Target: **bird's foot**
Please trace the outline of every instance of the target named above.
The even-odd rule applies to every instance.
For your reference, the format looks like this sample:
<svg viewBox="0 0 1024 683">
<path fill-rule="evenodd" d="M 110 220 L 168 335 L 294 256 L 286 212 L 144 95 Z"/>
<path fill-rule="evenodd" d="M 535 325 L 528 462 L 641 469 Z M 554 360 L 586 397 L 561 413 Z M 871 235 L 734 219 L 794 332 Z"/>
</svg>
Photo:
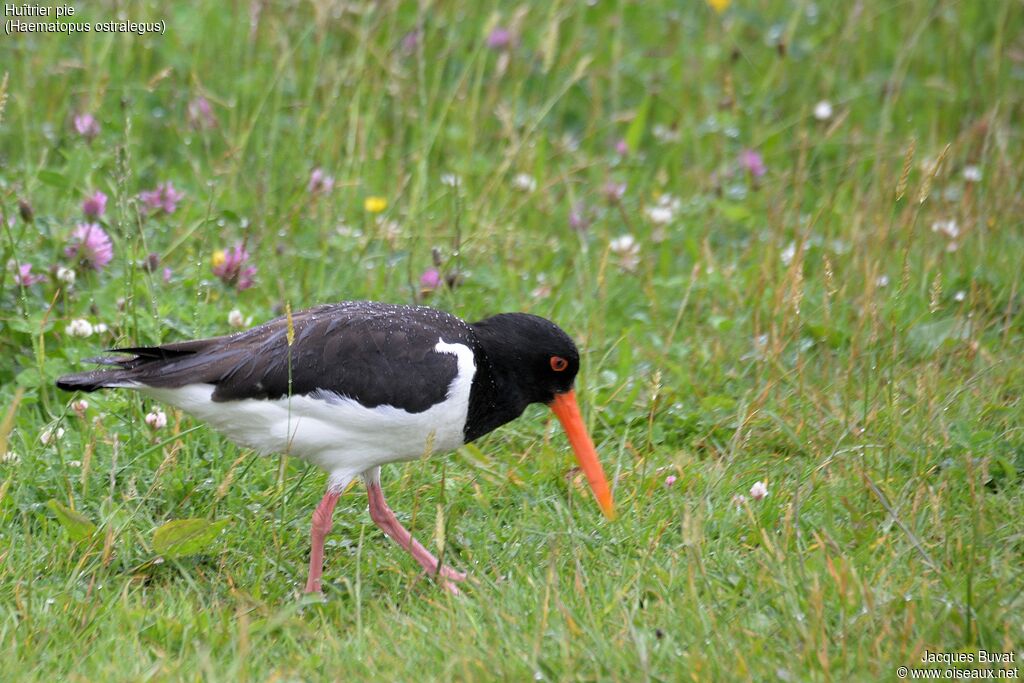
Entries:
<svg viewBox="0 0 1024 683">
<path fill-rule="evenodd" d="M 456 584 L 466 581 L 469 577 L 468 573 L 458 571 L 449 566 L 442 564 L 436 574 L 437 582 L 448 592 L 453 595 L 460 595 L 461 592 Z"/>
<path fill-rule="evenodd" d="M 457 582 L 464 582 L 468 577 L 468 573 L 457 571 L 446 565 L 441 565 L 438 575 L 442 578 Z"/>
<path fill-rule="evenodd" d="M 456 596 L 462 595 L 457 583 L 467 580 L 467 574 L 453 570 L 450 567 L 442 566 L 440 571 L 436 573 L 424 571 L 420 576 L 435 579 L 439 586 L 449 593 Z"/>
<path fill-rule="evenodd" d="M 312 589 L 307 585 L 302 594 L 302 597 L 311 602 L 326 602 L 326 597 L 321 588 Z"/>
</svg>

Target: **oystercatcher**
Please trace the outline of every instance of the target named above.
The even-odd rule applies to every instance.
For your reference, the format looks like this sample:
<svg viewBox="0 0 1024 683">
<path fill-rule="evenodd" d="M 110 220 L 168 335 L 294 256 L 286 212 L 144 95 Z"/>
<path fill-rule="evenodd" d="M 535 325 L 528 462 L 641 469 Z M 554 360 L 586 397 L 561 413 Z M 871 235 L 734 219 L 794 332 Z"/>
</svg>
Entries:
<svg viewBox="0 0 1024 683">
<path fill-rule="evenodd" d="M 579 367 L 578 349 L 568 335 L 552 322 L 526 313 L 503 313 L 471 324 L 437 309 L 370 302 L 345 302 L 314 307 L 229 336 L 110 351 L 127 355 L 93 359 L 112 368 L 62 376 L 56 383 L 61 390 L 89 392 L 105 388 L 129 388 L 188 412 L 243 445 L 263 453 L 282 452 L 317 465 L 329 474 L 327 491 L 313 514 L 307 592 L 321 591 L 324 540 L 331 527 L 333 510 L 341 493 L 354 478 L 361 475 L 367 485 L 370 515 L 374 522 L 452 592 L 466 575 L 442 564 L 401 525 L 383 498 L 379 475 L 383 464 L 412 460 L 459 447 L 520 416 L 529 403 L 546 403 L 560 420 L 601 509 L 610 518 L 614 516 L 612 496 L 572 390 Z"/>
</svg>

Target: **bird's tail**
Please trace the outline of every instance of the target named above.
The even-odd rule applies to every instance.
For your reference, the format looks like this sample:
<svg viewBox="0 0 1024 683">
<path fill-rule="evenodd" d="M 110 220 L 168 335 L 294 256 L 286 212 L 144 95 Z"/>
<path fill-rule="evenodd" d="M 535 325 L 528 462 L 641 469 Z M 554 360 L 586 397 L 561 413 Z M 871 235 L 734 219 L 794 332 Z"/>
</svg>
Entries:
<svg viewBox="0 0 1024 683">
<path fill-rule="evenodd" d="M 218 338 L 208 340 L 199 340 L 147 347 L 132 347 L 108 349 L 112 353 L 127 354 L 123 356 L 104 356 L 88 359 L 84 362 L 110 366 L 110 368 L 71 374 L 60 377 L 56 382 L 57 387 L 66 391 L 92 392 L 106 388 L 128 388 L 146 386 L 180 386 L 189 382 L 191 378 L 187 371 L 192 367 L 187 364 L 182 368 L 177 367 L 176 362 L 194 358 L 196 352 Z"/>
<path fill-rule="evenodd" d="M 74 391 L 93 392 L 103 388 L 126 387 L 134 386 L 138 383 L 130 379 L 130 372 L 122 369 L 98 370 L 65 375 L 57 379 L 56 386 L 64 391 Z"/>
</svg>

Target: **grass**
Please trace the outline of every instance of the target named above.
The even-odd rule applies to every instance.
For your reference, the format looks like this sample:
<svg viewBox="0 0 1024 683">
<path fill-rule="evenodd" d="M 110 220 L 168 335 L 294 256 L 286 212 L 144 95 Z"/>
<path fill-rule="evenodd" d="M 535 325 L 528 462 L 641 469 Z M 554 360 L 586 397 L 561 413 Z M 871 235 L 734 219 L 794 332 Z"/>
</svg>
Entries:
<svg viewBox="0 0 1024 683">
<path fill-rule="evenodd" d="M 79 3 L 77 20 L 166 20 L 166 35 L 6 36 L 0 46 L 6 105 L 0 123 L 0 254 L 49 277 L 26 288 L 0 275 L 0 442 L 12 455 L 0 463 L 0 680 L 889 680 L 928 651 L 1015 651 L 1021 646 L 1024 451 L 1021 137 L 1024 13 L 1019 3 L 899 2 L 820 3 L 738 0 L 720 15 L 702 3 L 491 4 L 451 3 Z M 52 381 L 104 347 L 227 333 L 232 308 L 257 322 L 313 303 L 363 298 L 432 304 L 471 320 L 504 310 L 528 310 L 557 320 L 584 349 L 578 391 L 617 499 L 619 519 L 606 523 L 572 465 L 563 436 L 543 407 L 449 456 L 384 469 L 384 491 L 414 534 L 476 579 L 459 599 L 446 595 L 370 523 L 361 485 L 342 496 L 327 551 L 325 604 L 302 599 L 310 517 L 326 476 L 295 461 L 255 457 L 176 411 L 156 434 L 142 420 L 152 406 L 127 393 L 92 394 L 83 419 Z M 85 196 L 98 188 L 111 197 L 104 219 L 115 258 L 102 273 L 80 268 L 71 288 L 52 277 Z M 160 558 L 153 531 L 170 520 L 226 520 L 226 529 L 197 555 Z M 255 287 L 240 292 L 211 275 L 211 253 L 241 241 L 258 268 Z M 187 194 L 173 214 L 143 214 L 137 194 L 167 180 Z M 49 501 L 79 512 L 99 529 L 74 541 Z M 435 264 L 459 286 L 422 293 L 419 274 Z M 667 194 L 680 200 L 670 224 L 658 227 L 646 212 Z M 76 317 L 108 325 L 109 332 L 82 340 L 64 331 Z M 102 130 L 91 142 L 73 132 L 73 115 L 95 114 Z M 337 179 L 330 193 L 310 194 L 306 184 L 315 166 Z M 216 125 L 189 124 L 188 103 L 208 100 Z M 768 172 L 758 179 L 738 165 L 745 148 L 761 154 Z M 486 35 L 500 25 L 518 37 L 505 52 L 487 48 Z M 635 237 L 636 262 L 609 247 L 623 233 Z M 380 223 L 363 209 L 369 195 L 388 200 Z M 735 501 L 760 479 L 769 486 L 764 500 Z M 609 180 L 628 185 L 619 205 L 603 197 Z M 834 105 L 827 121 L 812 114 L 821 99 Z M 518 173 L 536 180 L 533 192 L 516 189 Z M 42 444 L 40 435 L 60 426 L 64 437 Z M 955 220 L 956 238 L 931 229 Z M 588 226 L 570 228 L 574 206 Z"/>
</svg>

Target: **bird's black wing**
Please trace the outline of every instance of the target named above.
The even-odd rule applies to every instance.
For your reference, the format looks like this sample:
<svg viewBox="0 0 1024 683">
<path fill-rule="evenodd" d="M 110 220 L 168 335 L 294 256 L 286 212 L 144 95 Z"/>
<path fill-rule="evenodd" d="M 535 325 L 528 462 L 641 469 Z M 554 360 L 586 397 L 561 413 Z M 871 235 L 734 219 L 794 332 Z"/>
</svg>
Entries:
<svg viewBox="0 0 1024 683">
<path fill-rule="evenodd" d="M 309 308 L 292 315 L 293 341 L 288 343 L 288 320 L 286 315 L 244 332 L 228 336 L 147 347 L 116 349 L 133 357 L 117 361 L 118 369 L 68 376 L 57 383 L 64 388 L 85 390 L 129 382 L 156 387 L 177 387 L 198 383 L 214 384 L 213 401 L 226 401 L 251 398 L 271 399 L 327 391 L 356 400 L 367 407 L 388 405 L 419 413 L 444 400 L 457 371 L 457 357 L 434 350 L 439 341 L 464 344 L 474 351 L 477 343 L 472 328 L 458 318 L 434 309 L 365 302 L 348 302 Z"/>
</svg>

